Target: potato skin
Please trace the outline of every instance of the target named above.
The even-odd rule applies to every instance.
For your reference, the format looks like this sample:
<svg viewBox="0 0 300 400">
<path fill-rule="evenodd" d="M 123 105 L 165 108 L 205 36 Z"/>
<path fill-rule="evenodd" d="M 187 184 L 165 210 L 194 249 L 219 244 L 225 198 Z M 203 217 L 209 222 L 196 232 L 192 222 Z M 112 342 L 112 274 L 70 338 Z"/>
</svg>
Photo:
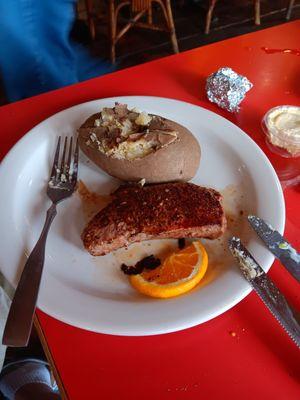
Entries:
<svg viewBox="0 0 300 400">
<path fill-rule="evenodd" d="M 112 158 L 89 146 L 85 143 L 89 138 L 89 128 L 93 128 L 95 119 L 100 118 L 100 113 L 91 115 L 78 130 L 79 146 L 89 159 L 110 175 L 124 181 L 138 181 L 144 178 L 147 183 L 152 183 L 176 181 L 187 181 L 193 178 L 198 168 L 200 160 L 201 152 L 199 143 L 189 130 L 183 126 L 173 121 L 166 119 L 169 126 L 178 132 L 179 140 L 141 158 L 129 161 L 130 160 Z"/>
</svg>

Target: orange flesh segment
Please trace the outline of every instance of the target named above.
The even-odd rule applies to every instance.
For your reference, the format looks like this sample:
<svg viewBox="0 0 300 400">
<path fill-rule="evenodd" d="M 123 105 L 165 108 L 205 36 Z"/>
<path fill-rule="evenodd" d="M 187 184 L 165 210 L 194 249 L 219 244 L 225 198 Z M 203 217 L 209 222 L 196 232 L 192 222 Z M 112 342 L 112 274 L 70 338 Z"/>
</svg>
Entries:
<svg viewBox="0 0 300 400">
<path fill-rule="evenodd" d="M 161 266 L 155 269 L 150 271 L 146 271 L 141 274 L 145 280 L 159 284 L 167 284 L 175 282 L 189 277 L 192 273 L 196 264 L 197 264 L 199 256 L 193 244 L 177 253 L 173 254 L 167 258 Z"/>
</svg>

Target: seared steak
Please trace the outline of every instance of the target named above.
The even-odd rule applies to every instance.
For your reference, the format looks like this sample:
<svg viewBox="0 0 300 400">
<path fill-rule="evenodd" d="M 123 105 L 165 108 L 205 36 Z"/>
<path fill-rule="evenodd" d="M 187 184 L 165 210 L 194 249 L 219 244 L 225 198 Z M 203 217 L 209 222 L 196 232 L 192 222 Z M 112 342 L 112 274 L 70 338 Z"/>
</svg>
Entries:
<svg viewBox="0 0 300 400">
<path fill-rule="evenodd" d="M 121 186 L 113 195 L 113 200 L 92 219 L 82 233 L 82 238 L 85 248 L 93 255 L 103 255 L 132 243 L 151 239 L 164 238 L 174 238 L 189 237 L 214 239 L 222 235 L 226 227 L 226 220 L 221 201 L 221 194 L 213 189 L 198 186 L 194 184 L 185 182 L 158 184 L 141 187 L 137 185 L 131 185 Z"/>
</svg>

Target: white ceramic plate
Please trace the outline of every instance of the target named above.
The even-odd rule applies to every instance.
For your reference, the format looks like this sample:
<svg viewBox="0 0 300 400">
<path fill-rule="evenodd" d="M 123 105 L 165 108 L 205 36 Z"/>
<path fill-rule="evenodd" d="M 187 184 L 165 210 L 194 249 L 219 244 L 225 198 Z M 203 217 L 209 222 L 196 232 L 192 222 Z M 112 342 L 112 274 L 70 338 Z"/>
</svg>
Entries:
<svg viewBox="0 0 300 400">
<path fill-rule="evenodd" d="M 35 127 L 16 144 L 3 161 L 0 168 L 1 197 L 0 202 L 0 241 L 1 245 L 0 268 L 7 278 L 15 287 L 27 255 L 37 240 L 44 222 L 45 213 L 50 204 L 45 195 L 45 189 L 58 135 L 76 135 L 76 130 L 88 116 L 106 106 L 112 106 L 115 101 L 124 102 L 131 106 L 172 119 L 190 129 L 199 141 L 202 149 L 202 158 L 199 170 L 192 182 L 222 190 L 230 204 L 232 214 L 239 215 L 238 227 L 233 227 L 233 231 L 242 235 L 251 251 L 265 270 L 269 270 L 274 258 L 247 229 L 245 214 L 251 212 L 267 220 L 282 234 L 284 228 L 285 214 L 284 200 L 280 184 L 270 163 L 258 146 L 239 128 L 220 116 L 200 107 L 171 99 L 141 96 L 131 96 L 98 100 L 77 105 L 52 116 Z M 129 249 L 103 257 L 94 258 L 84 250 L 80 238 L 85 222 L 80 196 L 76 195 L 58 206 L 58 215 L 55 219 L 48 238 L 45 265 L 38 303 L 38 307 L 53 317 L 78 327 L 98 332 L 123 335 L 143 335 L 158 334 L 180 330 L 206 321 L 224 312 L 236 304 L 250 292 L 250 287 L 241 275 L 231 258 L 226 253 L 220 262 L 212 256 L 209 270 L 201 285 L 188 294 L 168 300 L 151 299 L 135 292 L 130 286 L 126 277 L 120 271 L 120 259 L 153 251 L 157 248 L 167 246 L 170 242 L 157 241 L 147 244 L 132 245 Z M 91 190 L 106 193 L 117 186 L 117 181 L 103 173 L 81 155 L 79 176 Z"/>
</svg>

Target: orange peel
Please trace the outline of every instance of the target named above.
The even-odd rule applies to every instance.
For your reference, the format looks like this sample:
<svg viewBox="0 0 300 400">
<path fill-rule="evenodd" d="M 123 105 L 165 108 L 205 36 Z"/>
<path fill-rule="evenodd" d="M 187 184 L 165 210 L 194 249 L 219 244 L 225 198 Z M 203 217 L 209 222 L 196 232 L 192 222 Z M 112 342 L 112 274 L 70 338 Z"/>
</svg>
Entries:
<svg viewBox="0 0 300 400">
<path fill-rule="evenodd" d="M 146 295 L 157 298 L 171 298 L 186 293 L 195 287 L 201 280 L 207 271 L 208 261 L 207 253 L 204 247 L 200 241 L 194 241 L 191 245 L 169 256 L 160 266 L 153 270 L 145 271 L 140 274 L 130 276 L 129 280 L 133 287 L 140 292 Z"/>
</svg>

